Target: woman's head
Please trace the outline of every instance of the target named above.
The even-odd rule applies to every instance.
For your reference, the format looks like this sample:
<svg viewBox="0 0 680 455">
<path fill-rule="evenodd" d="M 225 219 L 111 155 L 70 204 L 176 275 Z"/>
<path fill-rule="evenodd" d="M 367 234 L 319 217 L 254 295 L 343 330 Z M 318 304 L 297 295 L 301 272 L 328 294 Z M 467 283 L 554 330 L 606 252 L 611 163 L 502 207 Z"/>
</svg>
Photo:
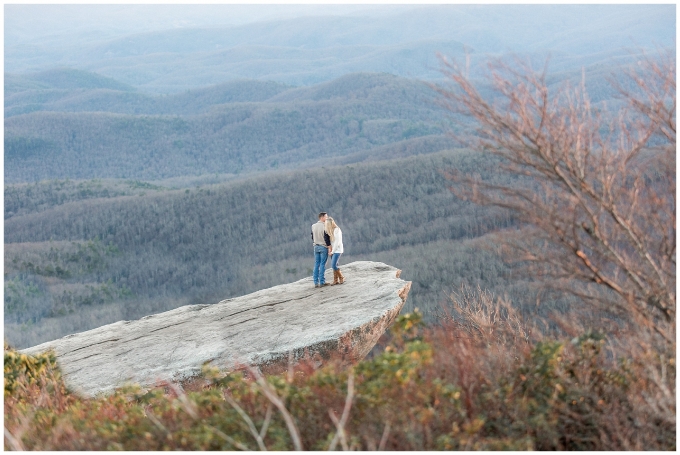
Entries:
<svg viewBox="0 0 680 455">
<path fill-rule="evenodd" d="M 334 241 L 334 231 L 336 227 L 338 227 L 333 218 L 332 217 L 328 217 L 325 223 L 325 229 L 326 233 L 330 236 L 331 241 Z"/>
</svg>

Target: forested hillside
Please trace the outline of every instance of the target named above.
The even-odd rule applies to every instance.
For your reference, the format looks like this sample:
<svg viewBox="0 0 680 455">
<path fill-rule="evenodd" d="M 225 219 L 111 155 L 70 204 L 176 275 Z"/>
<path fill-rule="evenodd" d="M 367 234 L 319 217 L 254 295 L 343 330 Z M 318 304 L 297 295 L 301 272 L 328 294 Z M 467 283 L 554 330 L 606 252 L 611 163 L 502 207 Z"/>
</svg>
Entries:
<svg viewBox="0 0 680 455">
<path fill-rule="evenodd" d="M 104 180 L 73 181 L 68 180 L 49 180 L 33 183 L 6 185 L 4 195 L 4 218 L 47 210 L 66 203 L 87 199 L 106 198 L 128 195 L 137 195 L 142 196 L 149 191 L 166 190 L 163 186 L 135 180 L 116 180 L 112 179 Z"/>
<path fill-rule="evenodd" d="M 88 72 L 63 69 L 33 74 L 20 75 L 5 74 L 5 117 L 40 111 L 77 112 L 105 112 L 140 115 L 192 115 L 208 112 L 212 106 L 234 102 L 254 102 L 263 101 L 292 87 L 283 84 L 250 80 L 232 81 L 212 86 L 189 90 L 182 93 L 166 96 L 155 96 L 135 91 L 130 87 L 113 80 Z M 93 85 L 92 80 L 103 83 Z"/>
<path fill-rule="evenodd" d="M 92 107 L 86 103 L 76 109 L 79 113 L 53 112 L 37 112 L 7 118 L 5 122 L 5 181 L 20 182 L 59 178 L 89 179 L 94 178 L 159 179 L 179 176 L 222 173 L 232 174 L 276 168 L 293 168 L 346 162 L 346 156 L 393 144 L 402 150 L 415 147 L 399 145 L 403 141 L 421 137 L 426 138 L 425 152 L 443 150 L 444 129 L 450 122 L 433 100 L 434 94 L 424 83 L 384 74 L 355 74 L 315 87 L 284 90 L 281 85 L 250 82 L 236 83 L 172 97 L 155 97 L 145 108 L 149 113 L 174 112 L 175 115 L 127 115 L 105 112 L 84 112 Z M 134 111 L 140 94 L 117 91 L 121 99 L 106 109 Z M 268 98 L 264 101 L 241 101 Z"/>
<path fill-rule="evenodd" d="M 241 80 L 165 96 L 144 94 L 114 80 L 83 71 L 60 69 L 29 75 L 8 75 L 5 81 L 5 180 L 12 183 L 65 178 L 88 179 L 96 178 L 159 179 L 221 174 L 235 175 L 277 169 L 287 169 L 349 163 L 370 159 L 380 159 L 441 151 L 454 145 L 444 133 L 469 131 L 460 117 L 453 117 L 436 104 L 434 91 L 422 81 L 401 78 L 388 74 L 356 73 L 310 87 L 291 87 L 279 83 Z M 593 65 L 585 71 L 565 71 L 552 74 L 547 82 L 552 86 L 568 82 L 579 85 L 584 74 L 593 103 L 617 104 L 618 91 L 608 79 L 616 66 Z"/>
<path fill-rule="evenodd" d="M 105 89 L 119 91 L 132 91 L 136 90 L 132 86 L 120 82 L 114 79 L 91 72 L 69 68 L 56 68 L 50 70 L 27 74 L 5 74 L 4 87 L 7 106 L 7 97 L 20 92 L 38 90 L 63 90 L 65 91 L 79 89 Z"/>
<path fill-rule="evenodd" d="M 384 261 L 403 269 L 405 279 L 415 281 L 407 305 L 421 308 L 429 318 L 446 295 L 464 280 L 508 293 L 509 270 L 492 255 L 478 248 L 486 233 L 512 225 L 507 215 L 457 200 L 449 191 L 441 170 L 449 168 L 480 172 L 491 177 L 495 165 L 477 153 L 461 150 L 377 163 L 292 172 L 271 173 L 262 177 L 197 188 L 174 190 L 125 182 L 50 182 L 6 187 L 6 198 L 8 202 L 5 225 L 5 316 L 6 338 L 21 347 L 123 319 L 129 319 L 191 303 L 209 303 L 311 275 L 310 228 L 320 210 L 328 210 L 344 230 L 346 252 L 341 262 L 365 259 Z M 44 194 L 62 194 L 51 199 Z M 56 190 L 44 191 L 48 184 Z"/>
</svg>

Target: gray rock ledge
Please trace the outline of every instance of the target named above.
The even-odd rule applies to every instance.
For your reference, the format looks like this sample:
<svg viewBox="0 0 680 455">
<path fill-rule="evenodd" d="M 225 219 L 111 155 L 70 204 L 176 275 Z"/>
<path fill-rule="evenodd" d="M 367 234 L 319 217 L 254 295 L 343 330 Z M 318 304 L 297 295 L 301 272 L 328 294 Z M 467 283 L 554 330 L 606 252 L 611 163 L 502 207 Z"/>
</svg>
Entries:
<svg viewBox="0 0 680 455">
<path fill-rule="evenodd" d="M 28 355 L 54 349 L 67 385 L 73 390 L 85 396 L 112 393 L 116 387 L 132 382 L 147 388 L 165 381 L 182 382 L 198 375 L 203 364 L 208 363 L 225 371 L 232 371 L 246 365 L 254 366 L 267 373 L 286 370 L 290 359 L 310 358 L 318 364 L 334 357 L 348 364 L 359 360 L 367 354 L 400 312 L 406 300 L 411 284 L 399 278 L 400 270 L 379 262 L 360 261 L 341 266 L 346 281 L 342 285 L 314 288 L 311 277 L 214 304 L 192 305 L 130 321 L 121 321 L 21 350 Z M 326 270 L 326 282 L 332 282 L 332 269 Z"/>
</svg>

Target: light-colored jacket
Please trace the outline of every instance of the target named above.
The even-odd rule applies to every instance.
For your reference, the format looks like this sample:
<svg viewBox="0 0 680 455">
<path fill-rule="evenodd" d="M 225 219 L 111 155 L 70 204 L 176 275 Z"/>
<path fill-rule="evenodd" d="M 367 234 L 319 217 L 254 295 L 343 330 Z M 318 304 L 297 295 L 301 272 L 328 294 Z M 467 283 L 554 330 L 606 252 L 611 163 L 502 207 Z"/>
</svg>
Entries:
<svg viewBox="0 0 680 455">
<path fill-rule="evenodd" d="M 325 231 L 325 227 L 324 223 L 320 221 L 312 225 L 312 239 L 314 245 L 327 246 L 326 241 L 324 237 Z"/>
<path fill-rule="evenodd" d="M 336 226 L 333 233 L 335 238 L 331 241 L 331 245 L 332 249 L 331 254 L 339 253 L 343 253 L 344 251 L 342 239 L 342 232 L 340 228 Z"/>
</svg>

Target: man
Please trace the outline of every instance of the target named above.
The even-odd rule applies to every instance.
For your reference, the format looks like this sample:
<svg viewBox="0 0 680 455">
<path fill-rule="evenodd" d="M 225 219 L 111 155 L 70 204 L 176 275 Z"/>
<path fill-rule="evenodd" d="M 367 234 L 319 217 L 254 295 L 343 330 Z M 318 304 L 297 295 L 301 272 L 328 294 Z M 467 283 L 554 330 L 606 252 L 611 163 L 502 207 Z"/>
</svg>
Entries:
<svg viewBox="0 0 680 455">
<path fill-rule="evenodd" d="M 315 258 L 315 262 L 313 276 L 315 287 L 321 287 L 328 286 L 331 284 L 325 283 L 325 277 L 324 275 L 326 263 L 331 247 L 331 243 L 329 235 L 325 231 L 325 222 L 328 217 L 327 212 L 321 212 L 319 215 L 319 221 L 312 225 L 312 238 Z"/>
</svg>

